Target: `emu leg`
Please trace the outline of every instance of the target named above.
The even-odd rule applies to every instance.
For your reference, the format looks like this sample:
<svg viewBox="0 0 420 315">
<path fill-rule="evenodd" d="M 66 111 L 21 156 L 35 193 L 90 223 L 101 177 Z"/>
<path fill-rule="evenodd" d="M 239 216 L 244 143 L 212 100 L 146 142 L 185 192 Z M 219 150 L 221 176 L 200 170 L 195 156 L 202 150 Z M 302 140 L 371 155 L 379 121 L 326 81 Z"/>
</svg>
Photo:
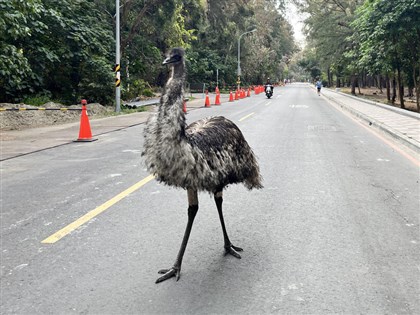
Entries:
<svg viewBox="0 0 420 315">
<path fill-rule="evenodd" d="M 235 257 L 240 259 L 241 257 L 239 253 L 237 252 L 243 251 L 243 249 L 239 247 L 234 246 L 230 241 L 226 230 L 222 209 L 223 197 L 223 193 L 222 191 L 214 193 L 214 197 L 219 215 L 220 220 L 223 232 L 224 240 L 225 255 L 229 254 Z"/>
<path fill-rule="evenodd" d="M 158 271 L 159 274 L 164 274 L 160 277 L 155 281 L 158 283 L 166 280 L 172 277 L 176 277 L 177 282 L 180 278 L 180 274 L 183 256 L 186 248 L 191 231 L 196 214 L 198 210 L 198 200 L 197 191 L 188 190 L 188 198 L 189 202 L 188 213 L 188 221 L 180 249 L 177 256 L 176 260 L 173 266 L 169 269 L 163 269 Z"/>
</svg>

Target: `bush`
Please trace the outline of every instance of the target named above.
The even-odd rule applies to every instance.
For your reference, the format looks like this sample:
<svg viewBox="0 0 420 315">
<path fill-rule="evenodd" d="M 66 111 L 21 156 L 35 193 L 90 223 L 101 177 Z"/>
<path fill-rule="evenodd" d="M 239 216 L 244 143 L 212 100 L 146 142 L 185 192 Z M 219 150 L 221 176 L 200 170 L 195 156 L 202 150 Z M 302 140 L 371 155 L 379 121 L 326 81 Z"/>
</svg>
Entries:
<svg viewBox="0 0 420 315">
<path fill-rule="evenodd" d="M 130 85 L 130 89 L 128 92 L 127 88 L 124 88 L 122 92 L 122 98 L 125 99 L 132 99 L 136 98 L 140 96 L 152 97 L 155 95 L 154 94 L 150 86 L 147 82 L 142 79 L 138 79 L 133 81 Z"/>
<path fill-rule="evenodd" d="M 146 88 L 142 91 L 142 95 L 143 95 L 147 97 L 153 97 L 154 95 L 153 91 L 151 89 L 147 88 Z"/>
<path fill-rule="evenodd" d="M 39 106 L 51 101 L 51 97 L 50 93 L 42 93 L 44 94 L 39 94 L 31 97 L 27 97 L 23 99 L 23 103 L 28 105 Z"/>
</svg>

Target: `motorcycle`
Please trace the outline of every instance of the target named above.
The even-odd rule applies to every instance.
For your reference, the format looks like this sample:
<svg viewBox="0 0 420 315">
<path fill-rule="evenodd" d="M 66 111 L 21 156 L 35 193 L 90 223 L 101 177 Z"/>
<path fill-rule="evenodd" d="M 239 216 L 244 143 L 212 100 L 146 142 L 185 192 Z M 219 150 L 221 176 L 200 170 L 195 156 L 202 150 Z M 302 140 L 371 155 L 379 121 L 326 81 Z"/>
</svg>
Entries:
<svg viewBox="0 0 420 315">
<path fill-rule="evenodd" d="M 273 90 L 272 86 L 266 86 L 265 91 L 265 93 L 268 99 L 270 99 L 273 94 Z"/>
</svg>

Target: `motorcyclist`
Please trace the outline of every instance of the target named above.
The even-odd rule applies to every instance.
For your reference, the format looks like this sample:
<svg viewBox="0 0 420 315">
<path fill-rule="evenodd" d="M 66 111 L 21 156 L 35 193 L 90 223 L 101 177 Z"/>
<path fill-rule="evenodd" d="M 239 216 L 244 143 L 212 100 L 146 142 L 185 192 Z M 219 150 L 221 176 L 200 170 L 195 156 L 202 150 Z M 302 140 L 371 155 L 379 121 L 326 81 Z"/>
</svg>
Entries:
<svg viewBox="0 0 420 315">
<path fill-rule="evenodd" d="M 265 85 L 264 86 L 264 91 L 267 92 L 267 88 L 269 87 L 271 88 L 271 92 L 273 92 L 274 86 L 271 84 L 270 79 L 271 78 L 267 78 L 267 81 Z"/>
</svg>

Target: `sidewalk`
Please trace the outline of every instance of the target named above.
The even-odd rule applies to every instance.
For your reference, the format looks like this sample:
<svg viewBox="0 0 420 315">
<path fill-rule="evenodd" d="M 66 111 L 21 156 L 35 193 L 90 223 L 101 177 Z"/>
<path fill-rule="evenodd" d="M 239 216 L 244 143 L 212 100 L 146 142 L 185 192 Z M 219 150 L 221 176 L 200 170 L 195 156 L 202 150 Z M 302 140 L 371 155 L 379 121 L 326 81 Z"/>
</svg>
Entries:
<svg viewBox="0 0 420 315">
<path fill-rule="evenodd" d="M 78 138 L 80 123 L 76 122 L 53 126 L 7 131 L 0 131 L 0 161 L 7 160 L 16 157 L 51 148 L 72 143 Z M 94 138 L 100 135 L 145 123 L 150 112 L 145 111 L 131 114 L 121 115 L 104 118 L 90 119 L 91 131 Z M 187 102 L 187 111 L 204 107 L 204 99 L 199 98 Z M 229 95 L 221 95 L 221 102 L 227 102 Z M 215 94 L 209 94 L 211 104 L 214 104 Z"/>
<path fill-rule="evenodd" d="M 322 95 L 339 106 L 343 109 L 364 120 L 370 125 L 383 131 L 395 138 L 396 140 L 420 154 L 420 114 L 397 108 L 369 100 L 365 100 L 346 94 L 340 92 L 336 92 L 326 88 L 322 88 Z"/>
</svg>

